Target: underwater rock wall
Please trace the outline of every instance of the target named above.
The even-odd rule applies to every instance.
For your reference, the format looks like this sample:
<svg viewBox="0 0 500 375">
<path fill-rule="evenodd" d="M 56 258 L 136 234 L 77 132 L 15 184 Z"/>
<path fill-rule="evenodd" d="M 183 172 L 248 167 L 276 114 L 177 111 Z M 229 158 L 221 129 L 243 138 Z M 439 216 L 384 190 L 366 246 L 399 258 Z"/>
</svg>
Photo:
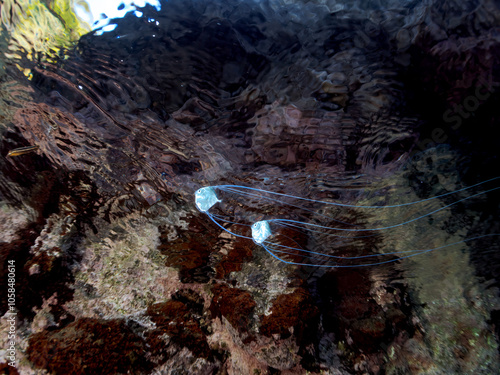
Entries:
<svg viewBox="0 0 500 375">
<path fill-rule="evenodd" d="M 2 352 L 0 369 L 14 373 L 93 374 L 97 373 L 180 374 L 491 374 L 499 371 L 498 336 L 498 245 L 490 240 L 373 268 L 320 269 L 282 264 L 250 240 L 229 235 L 195 209 L 193 193 L 201 186 L 223 184 L 253 186 L 316 199 L 325 197 L 353 204 L 377 205 L 425 199 L 497 176 L 498 138 L 491 136 L 498 125 L 499 40 L 500 11 L 495 1 L 399 1 L 303 2 L 271 1 L 168 1 L 158 10 L 146 5 L 140 18 L 130 12 L 111 32 L 84 34 L 74 46 L 30 60 L 22 51 L 3 53 L 0 92 L 0 184 L 1 268 L 4 276 L 8 260 L 16 260 L 17 370 L 9 366 Z M 490 194 L 436 214 L 424 221 L 361 241 L 340 251 L 380 253 L 433 246 L 485 233 L 498 233 L 498 195 Z M 417 211 L 403 209 L 387 214 L 377 210 L 361 216 L 346 210 L 342 217 L 367 227 L 394 217 L 407 217 Z M 335 244 L 305 235 L 297 241 L 321 249 Z M 17 156 L 6 156 L 14 149 L 37 145 L 37 150 Z M 239 218 L 249 214 L 242 199 L 233 211 Z M 3 18 L 2 49 L 11 38 Z M 276 205 L 267 212 L 250 212 L 254 216 L 285 211 Z M 7 301 L 1 301 L 2 316 L 8 311 Z M 2 333 L 9 328 L 6 319 L 1 319 Z M 444 199 L 435 204 L 439 208 L 451 202 Z M 2 349 L 8 346 L 6 337 L 1 336 Z"/>
</svg>

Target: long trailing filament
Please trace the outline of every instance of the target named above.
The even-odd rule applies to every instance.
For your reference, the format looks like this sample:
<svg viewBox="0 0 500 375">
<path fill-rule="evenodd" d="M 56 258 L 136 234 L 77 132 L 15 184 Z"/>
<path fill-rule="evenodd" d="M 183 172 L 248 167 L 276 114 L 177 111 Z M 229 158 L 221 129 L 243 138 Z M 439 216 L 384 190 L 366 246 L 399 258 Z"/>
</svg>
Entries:
<svg viewBox="0 0 500 375">
<path fill-rule="evenodd" d="M 237 237 L 248 239 L 263 247 L 272 257 L 286 264 L 322 267 L 363 267 L 384 264 L 451 247 L 466 242 L 488 237 L 499 236 L 500 234 L 488 234 L 472 237 L 459 241 L 432 248 L 359 255 L 352 256 L 331 254 L 323 252 L 309 250 L 289 236 L 284 233 L 290 231 L 306 236 L 310 234 L 335 237 L 344 241 L 361 239 L 374 236 L 373 232 L 384 231 L 397 228 L 423 219 L 466 200 L 500 189 L 496 186 L 457 200 L 438 208 L 404 221 L 394 224 L 369 228 L 363 227 L 351 227 L 357 225 L 332 218 L 327 215 L 319 213 L 310 208 L 302 206 L 300 202 L 354 209 L 379 209 L 398 208 L 431 201 L 474 188 L 500 179 L 499 176 L 473 185 L 425 199 L 406 203 L 381 206 L 367 205 L 357 205 L 317 200 L 238 185 L 224 185 L 210 186 L 199 189 L 195 194 L 195 202 L 198 209 L 206 214 L 221 229 Z M 315 223 L 310 221 L 271 217 L 264 220 L 250 221 L 246 222 L 238 218 L 214 212 L 218 204 L 223 204 L 225 199 L 218 196 L 218 192 L 241 197 L 241 205 L 248 204 L 250 209 L 250 202 L 269 205 L 278 205 L 326 219 L 336 222 L 341 226 L 332 226 Z M 261 216 L 265 216 L 266 212 L 261 212 Z M 349 261 L 355 264 L 344 264 Z M 255 207 L 251 207 L 251 211 L 255 211 Z"/>
</svg>

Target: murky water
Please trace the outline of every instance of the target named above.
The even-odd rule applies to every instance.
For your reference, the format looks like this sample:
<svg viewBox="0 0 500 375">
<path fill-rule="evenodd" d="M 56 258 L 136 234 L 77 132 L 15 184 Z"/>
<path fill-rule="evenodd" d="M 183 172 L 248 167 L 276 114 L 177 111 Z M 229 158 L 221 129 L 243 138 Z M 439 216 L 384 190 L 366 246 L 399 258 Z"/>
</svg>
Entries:
<svg viewBox="0 0 500 375">
<path fill-rule="evenodd" d="M 493 135 L 498 122 L 498 37 L 494 31 L 500 24 L 500 11 L 493 1 L 470 1 L 465 4 L 411 1 L 296 2 L 272 1 L 168 1 L 110 21 L 117 26 L 111 31 L 85 33 L 85 25 L 71 28 L 73 18 L 59 15 L 66 23 L 56 21 L 42 4 L 33 19 L 24 19 L 15 0 L 2 7 L 1 152 L 0 194 L 6 207 L 22 207 L 32 221 L 44 222 L 52 213 L 63 212 L 82 225 L 77 231 L 85 243 L 103 230 L 98 224 L 135 214 L 159 222 L 159 248 L 169 267 L 176 267 L 198 251 L 192 267 L 178 278 L 184 283 L 227 283 L 252 294 L 258 314 L 270 315 L 269 302 L 291 285 L 305 289 L 321 315 L 315 338 L 299 343 L 301 362 L 289 359 L 286 365 L 262 351 L 254 357 L 263 364 L 283 371 L 304 369 L 344 373 L 485 374 L 498 372 L 498 273 L 500 262 L 498 245 L 500 198 L 498 181 L 445 195 L 500 175 L 498 167 L 498 139 Z M 238 185 L 309 199 L 305 211 L 297 212 L 297 201 L 267 201 L 260 197 L 233 193 L 216 214 L 227 215 L 220 223 L 229 232 L 251 237 L 250 227 L 237 229 L 237 224 L 276 219 L 343 228 L 390 228 L 358 238 L 331 239 L 328 233 L 294 227 L 295 233 L 283 232 L 289 246 L 328 255 L 352 256 L 349 265 L 361 264 L 360 257 L 456 245 L 400 260 L 359 270 L 299 266 L 283 263 L 249 240 L 246 245 L 210 226 L 210 217 L 197 216 L 193 195 L 200 187 Z M 67 189 L 77 192 L 78 198 L 52 198 L 37 205 L 38 194 L 49 181 L 67 181 Z M 221 260 L 231 246 L 254 249 L 234 261 L 239 268 L 221 277 Z M 389 209 L 327 206 L 324 201 L 356 206 L 395 206 L 438 196 L 442 198 Z M 122 315 L 136 314 L 150 306 L 141 299 Z M 121 309 L 106 301 L 101 317 L 111 316 Z M 325 260 L 306 260 L 307 264 L 326 265 Z M 85 265 L 97 256 L 81 255 Z M 274 332 L 265 322 L 260 332 Z M 61 187 L 60 197 L 72 195 Z M 189 227 L 193 234 L 178 235 Z M 75 278 L 90 283 L 84 274 Z M 157 294 L 148 300 L 160 302 Z M 379 331 L 375 322 L 385 322 Z M 317 349 L 306 355 L 309 346 Z"/>
</svg>

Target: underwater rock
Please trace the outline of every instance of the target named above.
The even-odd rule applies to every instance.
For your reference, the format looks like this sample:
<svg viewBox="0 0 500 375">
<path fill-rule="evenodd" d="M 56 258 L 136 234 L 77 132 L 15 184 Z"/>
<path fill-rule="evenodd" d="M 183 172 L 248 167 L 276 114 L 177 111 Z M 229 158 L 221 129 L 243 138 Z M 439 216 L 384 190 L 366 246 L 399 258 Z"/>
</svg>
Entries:
<svg viewBox="0 0 500 375">
<path fill-rule="evenodd" d="M 224 279 L 229 277 L 232 272 L 237 272 L 242 270 L 243 264 L 251 260 L 252 259 L 254 244 L 246 240 L 236 239 L 231 242 L 231 247 L 227 250 L 227 254 L 223 255 L 218 263 L 215 268 L 215 279 Z"/>
<path fill-rule="evenodd" d="M 296 289 L 293 293 L 280 295 L 272 303 L 271 314 L 261 317 L 261 321 L 259 330 L 264 336 L 279 335 L 282 337 L 288 337 L 292 329 L 295 335 L 300 341 L 303 335 L 313 334 L 315 329 L 314 325 L 317 324 L 319 309 L 314 305 L 312 300 L 307 291 L 302 289 Z"/>
<path fill-rule="evenodd" d="M 0 352 L 0 369 L 14 373 L 70 373 L 263 374 L 490 374 L 499 372 L 498 335 L 500 305 L 498 295 L 499 253 L 495 241 L 477 241 L 385 266 L 361 269 L 317 268 L 282 263 L 252 241 L 250 224 L 274 218 L 300 221 L 314 217 L 331 227 L 336 220 L 362 228 L 413 216 L 415 209 L 402 209 L 385 213 L 376 206 L 426 199 L 489 179 L 498 169 L 498 114 L 500 10 L 496 1 L 386 1 L 382 4 L 364 1 L 221 1 L 162 0 L 160 10 L 148 5 L 113 21 L 114 31 L 67 35 L 56 51 L 41 42 L 28 53 L 37 31 L 26 26 L 41 16 L 55 26 L 62 21 L 47 9 L 51 2 L 34 2 L 41 13 L 32 18 L 2 9 L 0 50 L 0 273 L 5 274 L 7 260 L 16 260 L 16 291 L 18 370 L 9 368 Z M 500 232 L 498 196 L 493 190 L 399 229 L 340 245 L 325 234 L 290 226 L 279 232 L 290 249 L 325 249 L 334 256 L 377 254 L 436 247 L 471 236 Z M 193 195 L 201 187 L 224 185 L 241 185 L 315 200 L 308 210 L 297 214 L 297 207 L 242 194 L 226 203 L 230 209 L 222 219 L 197 212 Z M 356 215 L 351 208 L 332 209 L 317 203 L 321 199 L 376 207 L 366 214 Z M 309 258 L 307 253 L 287 254 L 297 263 Z M 433 203 L 440 208 L 451 202 L 443 196 Z M 16 39 L 23 26 L 27 30 L 25 39 Z M 1 313 L 7 312 L 7 301 L 1 300 Z"/>
<path fill-rule="evenodd" d="M 251 294 L 243 290 L 228 287 L 222 284 L 217 284 L 212 287 L 211 290 L 214 295 L 210 308 L 211 313 L 216 317 L 224 316 L 235 329 L 241 333 L 247 332 L 250 328 L 250 324 L 253 319 L 253 314 L 256 304 L 253 300 Z M 247 340 L 251 340 L 250 336 Z"/>
<path fill-rule="evenodd" d="M 45 369 L 56 374 L 83 374 L 108 373 L 126 373 L 130 371 L 140 372 L 149 371 L 151 364 L 142 356 L 146 349 L 146 343 L 131 331 L 122 320 L 113 320 L 107 321 L 85 318 L 81 318 L 61 329 L 36 333 L 30 339 L 27 351 L 30 361 L 38 368 Z"/>
<path fill-rule="evenodd" d="M 189 228 L 177 232 L 178 237 L 174 240 L 169 240 L 168 236 L 168 232 L 163 232 L 160 238 L 160 245 L 158 248 L 166 257 L 166 265 L 175 268 L 179 270 L 179 276 L 182 282 L 189 283 L 194 282 L 205 283 L 209 281 L 213 271 L 209 264 L 210 255 L 218 240 L 216 235 L 217 231 L 211 223 L 206 223 L 197 216 L 194 216 L 186 219 L 189 224 Z M 208 235 L 200 236 L 200 233 L 204 233 Z"/>
</svg>

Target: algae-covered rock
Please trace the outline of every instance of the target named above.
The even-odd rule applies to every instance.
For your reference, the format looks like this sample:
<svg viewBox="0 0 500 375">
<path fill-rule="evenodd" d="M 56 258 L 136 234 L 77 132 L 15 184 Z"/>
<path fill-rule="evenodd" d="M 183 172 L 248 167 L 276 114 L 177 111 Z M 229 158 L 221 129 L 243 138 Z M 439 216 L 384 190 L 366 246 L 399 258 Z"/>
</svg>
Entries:
<svg viewBox="0 0 500 375">
<path fill-rule="evenodd" d="M 346 375 L 351 374 L 499 374 L 498 334 L 500 303 L 498 291 L 499 250 L 498 158 L 499 42 L 500 7 L 493 1 L 388 1 L 172 0 L 133 9 L 104 29 L 91 31 L 76 17 L 70 1 L 5 0 L 1 7 L 0 81 L 0 274 L 12 273 L 6 265 L 16 263 L 15 282 L 0 278 L 2 292 L 15 283 L 15 302 L 0 300 L 1 314 L 16 313 L 15 338 L 0 337 L 0 347 L 16 347 L 16 366 L 8 366 L 5 348 L 0 350 L 0 370 L 24 374 L 284 374 Z M 216 192 L 207 205 L 195 205 L 195 191 Z M 269 224 L 265 239 L 252 237 L 252 224 Z M 2 318 L 0 329 L 7 332 L 10 322 Z"/>
</svg>

